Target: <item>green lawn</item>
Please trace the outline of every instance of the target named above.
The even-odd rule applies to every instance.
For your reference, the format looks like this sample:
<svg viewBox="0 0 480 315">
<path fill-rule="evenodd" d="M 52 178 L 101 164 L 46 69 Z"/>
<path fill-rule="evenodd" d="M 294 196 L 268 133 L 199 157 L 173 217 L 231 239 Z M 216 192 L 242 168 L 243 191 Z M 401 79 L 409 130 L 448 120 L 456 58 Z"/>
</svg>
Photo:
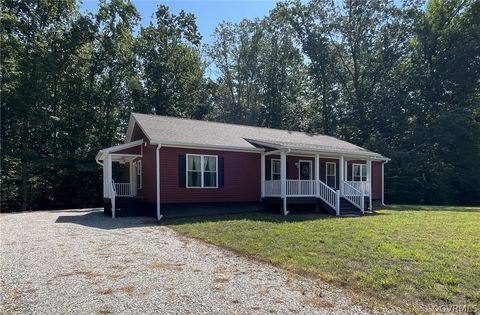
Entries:
<svg viewBox="0 0 480 315">
<path fill-rule="evenodd" d="M 367 216 L 352 218 L 341 218 L 325 215 L 291 215 L 284 217 L 279 215 L 258 213 L 240 216 L 222 216 L 199 219 L 186 219 L 167 222 L 175 230 L 207 241 L 278 265 L 286 269 L 316 277 L 350 289 L 366 297 L 372 297 L 371 301 L 392 302 L 401 306 L 410 303 L 480 305 L 480 208 L 463 207 L 392 206 Z"/>
</svg>

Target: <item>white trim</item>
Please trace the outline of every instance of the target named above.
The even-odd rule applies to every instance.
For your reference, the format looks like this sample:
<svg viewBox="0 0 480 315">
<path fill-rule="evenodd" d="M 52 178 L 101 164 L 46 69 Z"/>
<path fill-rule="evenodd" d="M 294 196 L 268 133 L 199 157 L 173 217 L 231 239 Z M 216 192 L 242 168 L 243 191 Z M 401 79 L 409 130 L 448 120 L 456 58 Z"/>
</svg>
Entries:
<svg viewBox="0 0 480 315">
<path fill-rule="evenodd" d="M 301 168 L 300 166 L 302 162 L 310 163 L 309 164 L 309 179 L 307 180 L 313 180 L 313 164 L 311 160 L 298 160 L 298 180 L 301 180 L 300 175 Z"/>
<path fill-rule="evenodd" d="M 367 163 L 352 163 L 352 181 L 356 181 L 354 178 L 354 170 L 355 166 L 360 166 L 360 180 L 357 182 L 367 182 L 368 180 L 368 167 Z M 365 168 L 365 173 L 367 174 L 363 174 L 363 170 L 362 172 L 363 167 L 362 166 L 366 167 Z M 361 179 L 364 177 L 365 177 L 365 181 Z"/>
<path fill-rule="evenodd" d="M 130 154 L 114 153 L 108 153 L 113 157 L 127 157 L 127 158 L 129 157 L 133 158 L 142 157 L 142 155 L 134 154 Z"/>
<path fill-rule="evenodd" d="M 98 160 L 103 160 L 105 159 L 107 154 L 111 154 L 117 156 L 124 156 L 128 157 L 139 156 L 134 154 L 129 154 L 115 153 L 115 151 L 126 149 L 140 145 L 141 146 L 143 142 L 143 138 L 139 140 L 123 144 L 103 149 L 98 152 L 95 158 L 98 163 Z"/>
<path fill-rule="evenodd" d="M 337 186 L 337 179 L 336 181 L 337 175 L 337 169 L 336 167 L 337 163 L 333 162 L 326 162 L 325 167 L 325 184 L 326 184 L 333 189 L 335 189 Z M 329 178 L 328 171 L 328 165 L 333 165 L 334 167 L 334 175 L 333 175 L 335 180 L 334 183 L 335 183 L 333 187 L 328 185 L 328 176 Z M 331 178 L 331 175 L 330 176 Z"/>
<path fill-rule="evenodd" d="M 143 189 L 143 165 L 142 160 L 138 160 L 134 162 L 135 164 L 135 177 L 136 185 L 135 189 Z"/>
<path fill-rule="evenodd" d="M 315 156 L 314 179 L 317 181 L 321 180 L 320 179 L 320 159 L 319 154 L 316 154 Z"/>
<path fill-rule="evenodd" d="M 196 154 L 186 154 L 186 188 L 196 188 L 209 189 L 213 189 L 218 188 L 218 176 L 219 170 L 218 159 L 218 155 Z M 201 158 L 200 160 L 201 162 L 200 167 L 201 167 L 200 171 L 201 175 L 201 186 L 189 186 L 188 179 L 188 171 L 189 173 L 188 164 L 188 160 L 189 156 L 197 156 Z M 216 161 L 216 186 L 204 186 L 204 157 L 214 157 Z M 212 171 L 208 171 L 209 173 L 213 173 Z M 197 172 L 199 171 L 194 171 Z"/>
<path fill-rule="evenodd" d="M 280 178 L 278 179 L 281 179 L 281 159 L 270 159 L 271 163 L 270 161 L 270 169 L 271 173 L 270 176 L 270 180 L 275 180 L 273 176 L 274 172 L 273 171 L 274 167 L 273 169 L 273 161 L 278 161 L 280 164 L 280 172 L 278 173 L 274 173 L 280 175 Z"/>
<path fill-rule="evenodd" d="M 267 156 L 272 155 L 277 155 L 282 154 L 280 153 L 284 151 L 280 149 L 278 150 L 274 150 L 263 153 Z"/>
</svg>

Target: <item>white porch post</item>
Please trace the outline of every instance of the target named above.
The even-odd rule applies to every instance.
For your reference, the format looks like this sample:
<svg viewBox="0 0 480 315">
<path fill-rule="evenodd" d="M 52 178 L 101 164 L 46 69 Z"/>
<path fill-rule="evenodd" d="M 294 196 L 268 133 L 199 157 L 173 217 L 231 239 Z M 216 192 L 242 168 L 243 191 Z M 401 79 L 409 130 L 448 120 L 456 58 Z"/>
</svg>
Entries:
<svg viewBox="0 0 480 315">
<path fill-rule="evenodd" d="M 264 198 L 265 196 L 265 153 L 262 152 L 261 155 L 261 198 Z"/>
<path fill-rule="evenodd" d="M 315 195 L 318 197 L 319 197 L 319 191 L 320 187 L 318 182 L 320 181 L 320 165 L 319 154 L 316 154 L 315 157 L 315 162 L 314 171 L 315 177 L 314 175 L 315 182 L 315 186 L 313 187 L 316 187 Z"/>
<path fill-rule="evenodd" d="M 156 208 L 157 216 L 157 220 L 160 220 L 162 217 L 160 210 L 160 156 L 159 151 L 162 145 L 158 144 L 156 150 L 156 198 L 157 204 Z"/>
<path fill-rule="evenodd" d="M 345 175 L 344 177 L 345 171 L 344 166 L 345 168 L 345 163 L 344 156 L 342 156 L 340 157 L 339 166 L 339 179 L 340 195 L 342 196 L 344 195 L 343 182 L 345 179 Z"/>
<path fill-rule="evenodd" d="M 129 176 L 130 194 L 132 196 L 136 196 L 136 191 L 134 190 L 136 187 L 134 185 L 133 179 L 135 175 L 134 174 L 133 163 L 133 159 L 128 162 L 129 164 Z"/>
<path fill-rule="evenodd" d="M 103 197 L 105 198 L 109 198 L 109 194 L 108 177 L 107 161 L 106 158 L 103 162 L 102 168 L 103 174 Z"/>
<path fill-rule="evenodd" d="M 287 172 L 286 165 L 286 152 L 282 151 L 280 155 L 281 157 L 281 194 L 283 201 L 283 214 L 286 215 L 288 214 L 287 206 L 286 187 L 286 170 Z"/>
<path fill-rule="evenodd" d="M 372 163 L 371 159 L 368 159 L 367 162 L 367 182 L 369 186 L 369 210 L 371 210 L 373 209 L 372 202 Z"/>
<path fill-rule="evenodd" d="M 383 207 L 385 205 L 384 200 L 384 168 L 385 162 L 382 162 L 381 171 L 382 188 L 381 195 L 381 201 Z"/>
<path fill-rule="evenodd" d="M 111 201 L 112 208 L 111 210 L 112 214 L 112 218 L 115 218 L 115 194 L 111 192 L 113 191 L 112 187 L 112 158 L 111 154 L 107 154 L 107 157 L 106 166 L 104 162 L 104 164 L 107 170 L 106 172 L 107 174 L 107 184 L 108 194 Z"/>
</svg>

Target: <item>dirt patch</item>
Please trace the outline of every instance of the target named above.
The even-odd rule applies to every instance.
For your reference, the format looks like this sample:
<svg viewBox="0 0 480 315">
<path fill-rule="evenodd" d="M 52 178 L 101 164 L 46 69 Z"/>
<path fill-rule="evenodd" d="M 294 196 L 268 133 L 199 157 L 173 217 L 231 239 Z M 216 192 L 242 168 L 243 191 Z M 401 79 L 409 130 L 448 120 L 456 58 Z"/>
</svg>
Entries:
<svg viewBox="0 0 480 315">
<path fill-rule="evenodd" d="M 129 268 L 130 266 L 125 264 L 125 265 L 118 264 L 114 264 L 110 266 L 110 268 L 115 269 L 123 270 Z"/>
<path fill-rule="evenodd" d="M 326 300 L 318 297 L 313 297 L 309 298 L 306 298 L 304 301 L 305 303 L 317 308 L 333 308 L 334 306 L 333 304 Z"/>
<path fill-rule="evenodd" d="M 134 291 L 135 288 L 132 286 L 124 286 L 126 287 L 122 287 L 117 290 L 124 292 L 122 293 L 124 293 L 128 295 L 132 295 Z"/>
<path fill-rule="evenodd" d="M 104 289 L 99 290 L 95 291 L 99 294 L 104 295 L 109 295 L 113 294 L 114 290 L 111 288 L 106 288 Z"/>
<path fill-rule="evenodd" d="M 213 281 L 217 283 L 224 283 L 230 281 L 230 279 L 226 278 L 215 278 Z"/>
<path fill-rule="evenodd" d="M 98 277 L 102 276 L 102 274 L 100 273 L 89 271 L 71 271 L 73 272 L 64 273 L 60 273 L 56 275 L 56 278 L 66 277 L 77 276 L 83 276 L 89 279 L 97 278 Z"/>
<path fill-rule="evenodd" d="M 211 290 L 215 292 L 224 292 L 225 290 L 224 288 L 215 286 L 210 288 L 212 289 Z"/>
<path fill-rule="evenodd" d="M 174 270 L 179 271 L 183 270 L 183 268 L 184 264 L 179 264 L 167 263 L 155 262 L 157 263 L 147 264 L 145 265 L 146 269 L 157 269 Z"/>
</svg>

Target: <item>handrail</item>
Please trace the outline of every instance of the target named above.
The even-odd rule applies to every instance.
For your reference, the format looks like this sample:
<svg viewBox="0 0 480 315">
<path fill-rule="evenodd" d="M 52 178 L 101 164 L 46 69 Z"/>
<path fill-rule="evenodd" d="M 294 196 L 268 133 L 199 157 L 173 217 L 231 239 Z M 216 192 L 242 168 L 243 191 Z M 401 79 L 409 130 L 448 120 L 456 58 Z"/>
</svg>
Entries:
<svg viewBox="0 0 480 315">
<path fill-rule="evenodd" d="M 318 189 L 318 197 L 321 199 L 331 207 L 333 208 L 337 211 L 338 207 L 339 209 L 337 194 L 338 192 L 333 189 L 325 183 L 319 179 L 318 184 L 319 182 Z"/>
<path fill-rule="evenodd" d="M 342 181 L 343 189 L 343 197 L 348 201 L 361 210 L 362 213 L 364 213 L 364 194 L 363 190 L 360 190 L 356 188 L 352 185 L 345 181 Z"/>
</svg>

